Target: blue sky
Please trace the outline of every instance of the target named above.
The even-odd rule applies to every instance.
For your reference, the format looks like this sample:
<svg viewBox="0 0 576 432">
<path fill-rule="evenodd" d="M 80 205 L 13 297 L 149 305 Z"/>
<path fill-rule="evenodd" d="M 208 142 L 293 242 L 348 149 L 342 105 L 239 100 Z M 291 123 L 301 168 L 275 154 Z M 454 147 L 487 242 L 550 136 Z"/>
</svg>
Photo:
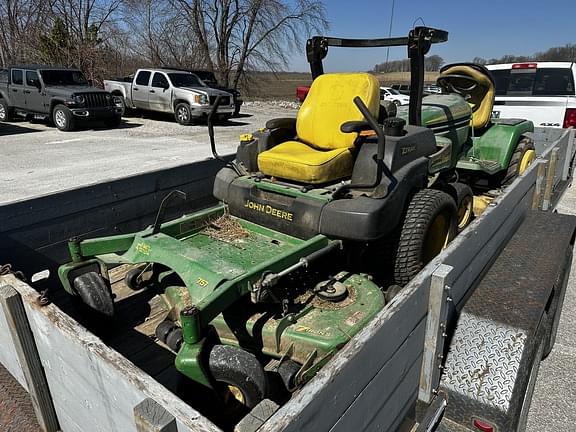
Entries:
<svg viewBox="0 0 576 432">
<path fill-rule="evenodd" d="M 395 0 L 392 36 L 406 36 L 415 20 L 421 17 L 427 26 L 440 28 L 449 31 L 449 42 L 433 46 L 430 53 L 440 55 L 447 63 L 459 61 L 470 61 L 476 56 L 487 58 L 496 58 L 506 54 L 527 55 L 555 46 L 563 46 L 569 43 L 576 43 L 576 0 L 552 0 L 544 1 L 528 0 L 472 1 L 438 0 L 434 1 L 418 0 Z M 330 28 L 325 34 L 330 36 L 359 38 L 370 38 L 387 37 L 392 4 L 392 0 L 324 0 Z M 354 49 L 330 48 L 325 64 L 325 71 L 370 70 L 374 65 L 385 61 L 387 49 Z M 297 71 L 309 71 L 303 48 L 300 52 L 294 54 L 289 69 Z M 406 48 L 390 48 L 390 59 L 406 58 Z"/>
</svg>

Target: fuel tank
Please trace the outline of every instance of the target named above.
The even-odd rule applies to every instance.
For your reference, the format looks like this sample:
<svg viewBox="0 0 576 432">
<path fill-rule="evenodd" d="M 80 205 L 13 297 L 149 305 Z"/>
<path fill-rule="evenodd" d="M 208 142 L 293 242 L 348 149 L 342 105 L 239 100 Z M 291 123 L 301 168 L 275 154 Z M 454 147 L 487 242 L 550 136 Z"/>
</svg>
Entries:
<svg viewBox="0 0 576 432">
<path fill-rule="evenodd" d="M 432 129 L 437 136 L 445 136 L 450 138 L 456 151 L 458 151 L 468 138 L 472 111 L 469 105 L 461 96 L 454 94 L 437 94 L 424 97 L 422 101 L 422 125 Z M 408 121 L 408 106 L 400 106 L 396 115 Z"/>
</svg>

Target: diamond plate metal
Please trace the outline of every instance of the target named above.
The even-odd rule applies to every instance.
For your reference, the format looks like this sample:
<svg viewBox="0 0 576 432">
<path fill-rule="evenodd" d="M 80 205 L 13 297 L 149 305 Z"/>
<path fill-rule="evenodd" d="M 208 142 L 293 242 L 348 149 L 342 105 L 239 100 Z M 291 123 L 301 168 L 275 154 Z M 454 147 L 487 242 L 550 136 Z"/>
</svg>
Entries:
<svg viewBox="0 0 576 432">
<path fill-rule="evenodd" d="M 445 389 L 501 410 L 505 412 L 508 410 L 527 337 L 526 332 L 484 318 L 480 318 L 464 312 L 460 317 L 450 347 L 441 384 Z"/>
</svg>

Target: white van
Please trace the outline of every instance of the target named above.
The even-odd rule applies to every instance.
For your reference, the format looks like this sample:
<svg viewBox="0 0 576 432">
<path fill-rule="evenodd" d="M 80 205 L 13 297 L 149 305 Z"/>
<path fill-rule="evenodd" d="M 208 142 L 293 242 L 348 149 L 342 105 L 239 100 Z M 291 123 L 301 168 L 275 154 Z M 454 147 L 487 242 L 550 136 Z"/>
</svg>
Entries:
<svg viewBox="0 0 576 432">
<path fill-rule="evenodd" d="M 493 113 L 493 118 L 522 118 L 530 120 L 538 127 L 576 127 L 576 62 L 529 62 L 523 63 L 487 65 L 494 78 L 496 86 L 496 95 Z"/>
</svg>

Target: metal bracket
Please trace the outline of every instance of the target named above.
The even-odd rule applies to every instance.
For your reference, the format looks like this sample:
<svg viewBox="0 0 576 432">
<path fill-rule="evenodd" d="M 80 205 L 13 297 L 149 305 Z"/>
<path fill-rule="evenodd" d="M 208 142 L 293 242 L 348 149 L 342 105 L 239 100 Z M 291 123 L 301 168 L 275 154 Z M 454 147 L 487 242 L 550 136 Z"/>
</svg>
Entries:
<svg viewBox="0 0 576 432">
<path fill-rule="evenodd" d="M 428 309 L 424 349 L 419 388 L 419 400 L 427 404 L 431 402 L 438 389 L 443 359 L 444 345 L 446 335 L 446 327 L 448 312 L 448 306 L 452 299 L 450 296 L 450 277 L 453 267 L 445 264 L 440 264 L 432 274 L 430 283 Z"/>
</svg>

